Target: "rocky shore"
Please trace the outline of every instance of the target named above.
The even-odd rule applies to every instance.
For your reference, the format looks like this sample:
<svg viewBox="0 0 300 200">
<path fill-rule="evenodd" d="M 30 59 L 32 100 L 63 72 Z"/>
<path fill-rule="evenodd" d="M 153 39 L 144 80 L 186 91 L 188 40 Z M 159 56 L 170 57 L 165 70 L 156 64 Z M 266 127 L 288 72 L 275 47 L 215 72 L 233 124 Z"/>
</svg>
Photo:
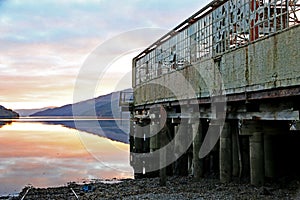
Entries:
<svg viewBox="0 0 300 200">
<path fill-rule="evenodd" d="M 196 181 L 191 177 L 168 177 L 167 186 L 163 187 L 159 186 L 159 179 L 155 178 L 132 180 L 133 179 L 119 180 L 114 180 L 107 182 L 98 180 L 87 184 L 80 184 L 70 183 L 65 186 L 54 188 L 43 188 L 25 187 L 19 195 L 18 197 L 10 198 L 11 199 L 24 199 L 28 200 L 35 199 L 41 199 L 74 200 L 78 199 L 82 200 L 115 199 L 176 199 L 180 200 L 197 199 L 268 199 L 273 200 L 278 199 L 300 199 L 300 180 L 282 180 L 276 183 L 268 183 L 262 187 L 255 187 L 238 180 L 234 180 L 230 183 L 222 184 L 215 178 L 207 178 Z"/>
</svg>

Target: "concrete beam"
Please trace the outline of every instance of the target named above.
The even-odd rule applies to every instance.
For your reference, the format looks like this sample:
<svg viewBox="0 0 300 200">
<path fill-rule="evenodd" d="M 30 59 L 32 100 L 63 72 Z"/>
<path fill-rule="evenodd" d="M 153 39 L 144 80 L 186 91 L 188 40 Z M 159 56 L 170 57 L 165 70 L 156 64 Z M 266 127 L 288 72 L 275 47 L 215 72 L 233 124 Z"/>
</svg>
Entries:
<svg viewBox="0 0 300 200">
<path fill-rule="evenodd" d="M 262 112 L 243 112 L 231 113 L 227 113 L 227 119 L 231 119 L 250 120 L 254 120 L 252 119 L 259 120 L 277 120 L 294 121 L 299 120 L 299 111 L 288 110 L 284 110 L 282 111 L 274 111 L 266 112 L 268 111 Z"/>
</svg>

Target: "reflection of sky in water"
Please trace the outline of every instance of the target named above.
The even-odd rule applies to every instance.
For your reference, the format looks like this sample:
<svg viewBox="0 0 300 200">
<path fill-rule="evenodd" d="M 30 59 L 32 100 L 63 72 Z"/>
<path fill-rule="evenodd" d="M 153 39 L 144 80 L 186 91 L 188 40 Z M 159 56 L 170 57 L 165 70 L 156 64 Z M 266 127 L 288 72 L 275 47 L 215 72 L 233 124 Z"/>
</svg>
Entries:
<svg viewBox="0 0 300 200">
<path fill-rule="evenodd" d="M 71 181 L 77 181 L 82 182 L 83 179 L 106 178 L 132 178 L 132 170 L 129 164 L 129 145 L 116 142 L 94 135 L 72 129 L 66 128 L 59 125 L 49 125 L 36 122 L 15 122 L 10 125 L 3 126 L 0 130 L 0 180 L 1 184 L 0 191 L 0 195 L 18 192 L 27 184 L 31 184 L 37 187 L 42 187 L 63 185 Z"/>
</svg>

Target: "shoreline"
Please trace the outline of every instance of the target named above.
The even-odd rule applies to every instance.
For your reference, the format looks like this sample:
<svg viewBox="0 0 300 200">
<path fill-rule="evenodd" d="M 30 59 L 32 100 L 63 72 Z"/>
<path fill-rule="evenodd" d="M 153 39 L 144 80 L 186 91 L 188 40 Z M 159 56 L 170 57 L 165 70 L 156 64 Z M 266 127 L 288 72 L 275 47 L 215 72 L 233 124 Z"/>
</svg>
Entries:
<svg viewBox="0 0 300 200">
<path fill-rule="evenodd" d="M 229 183 L 222 183 L 215 177 L 209 177 L 196 181 L 191 176 L 187 177 L 178 177 L 175 176 L 167 178 L 167 186 L 163 187 L 159 185 L 159 178 L 131 179 L 121 179 L 99 180 L 86 184 L 87 183 L 69 183 L 65 186 L 44 188 L 24 187 L 17 197 L 10 197 L 9 199 L 65 199 L 128 199 L 197 199 L 273 199 L 296 199 L 300 198 L 300 179 L 286 180 L 281 180 L 277 182 L 267 182 L 265 186 L 257 187 L 250 185 L 246 180 L 242 181 L 235 179 Z"/>
</svg>

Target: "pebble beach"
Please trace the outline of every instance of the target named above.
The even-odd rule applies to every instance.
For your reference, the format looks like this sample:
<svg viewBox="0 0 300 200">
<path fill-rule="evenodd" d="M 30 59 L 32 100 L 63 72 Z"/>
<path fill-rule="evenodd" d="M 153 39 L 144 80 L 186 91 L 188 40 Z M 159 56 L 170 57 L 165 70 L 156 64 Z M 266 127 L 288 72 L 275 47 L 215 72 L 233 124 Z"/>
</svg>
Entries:
<svg viewBox="0 0 300 200">
<path fill-rule="evenodd" d="M 204 178 L 196 182 L 192 177 L 168 177 L 166 186 L 159 186 L 159 178 L 112 180 L 103 181 L 99 180 L 89 183 L 82 184 L 74 183 L 69 183 L 64 186 L 49 188 L 37 188 L 30 186 L 23 188 L 18 197 L 7 197 L 7 199 L 33 200 L 38 199 L 65 200 L 82 199 L 80 200 L 117 199 L 169 199 L 173 200 L 204 199 L 268 199 L 272 200 L 277 199 L 300 199 L 300 180 L 281 180 L 274 183 L 270 182 L 261 187 L 257 187 L 250 185 L 247 181 L 235 180 L 229 183 L 222 183 L 216 178 Z"/>
</svg>

